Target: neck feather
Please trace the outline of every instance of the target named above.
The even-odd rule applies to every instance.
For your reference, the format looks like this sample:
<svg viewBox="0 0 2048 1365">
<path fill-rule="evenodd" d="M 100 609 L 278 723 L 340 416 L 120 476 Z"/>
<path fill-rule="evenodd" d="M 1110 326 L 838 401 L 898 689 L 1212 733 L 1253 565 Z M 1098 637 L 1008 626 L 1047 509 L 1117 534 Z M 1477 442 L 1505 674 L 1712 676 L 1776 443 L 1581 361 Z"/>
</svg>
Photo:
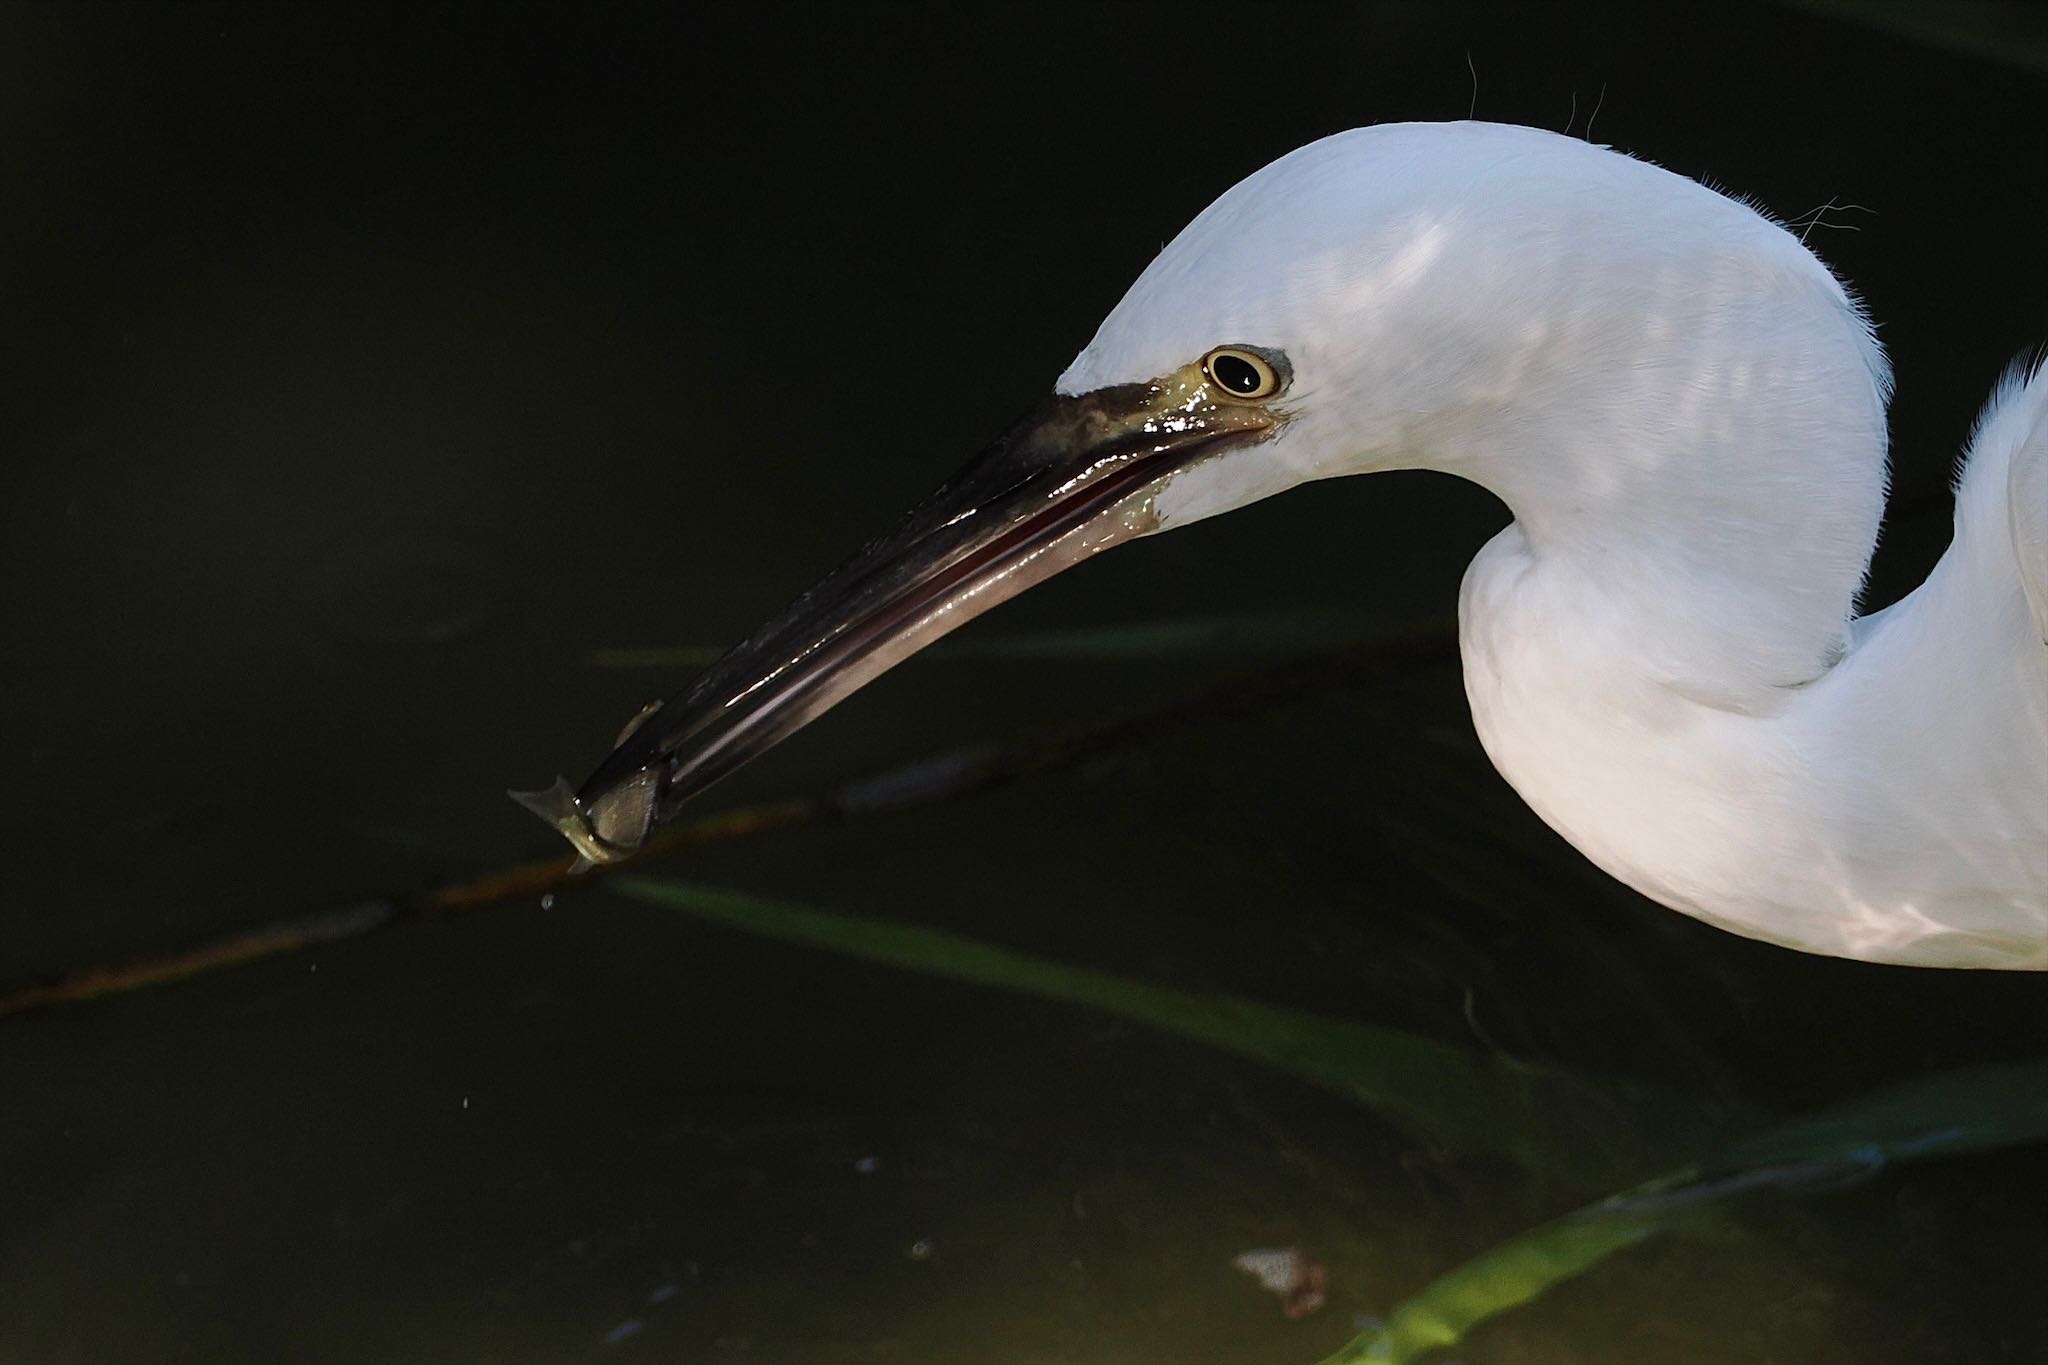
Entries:
<svg viewBox="0 0 2048 1365">
<path fill-rule="evenodd" d="M 1815 259 L 1797 250 L 1787 271 L 1759 276 L 1754 260 L 1729 261 L 1720 280 L 1709 263 L 1668 300 L 1634 296 L 1580 328 L 1550 328 L 1543 363 L 1518 367 L 1529 379 L 1470 409 L 1437 464 L 1486 485 L 1508 504 L 1521 530 L 1531 565 L 1589 629 L 1612 631 L 1659 682 L 1740 711 L 1768 705 L 1773 691 L 1809 681 L 1838 658 L 1877 536 L 1884 500 L 1886 370 L 1855 306 Z"/>
</svg>

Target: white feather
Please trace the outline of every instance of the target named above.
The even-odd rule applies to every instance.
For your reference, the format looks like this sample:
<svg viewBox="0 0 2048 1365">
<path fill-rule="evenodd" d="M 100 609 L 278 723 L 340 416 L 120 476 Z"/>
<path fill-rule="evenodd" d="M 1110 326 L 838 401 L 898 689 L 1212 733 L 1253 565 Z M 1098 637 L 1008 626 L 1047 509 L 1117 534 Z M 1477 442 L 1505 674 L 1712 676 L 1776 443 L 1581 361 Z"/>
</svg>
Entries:
<svg viewBox="0 0 2048 1365">
<path fill-rule="evenodd" d="M 1646 163 L 1552 133 L 1463 122 L 1359 129 L 1300 148 L 1228 191 L 1155 259 L 1058 383 L 1067 394 L 1167 373 L 1225 342 L 1283 351 L 1295 376 L 1279 404 L 1292 418 L 1275 439 L 1182 472 L 1155 499 L 1162 529 L 1189 523 L 1310 479 L 1390 468 L 1444 469 L 1491 488 L 1516 518 L 1472 563 L 1460 601 L 1467 690 L 1487 752 L 1534 809 L 1604 869 L 1666 904 L 1740 932 L 1814 952 L 1926 965 L 2048 968 L 2048 380 L 2008 381 L 1982 421 L 1959 486 L 1956 542 L 1921 589 L 1883 613 L 1851 620 L 1883 511 L 1888 371 L 1857 303 L 1794 235 L 1748 207 Z"/>
</svg>

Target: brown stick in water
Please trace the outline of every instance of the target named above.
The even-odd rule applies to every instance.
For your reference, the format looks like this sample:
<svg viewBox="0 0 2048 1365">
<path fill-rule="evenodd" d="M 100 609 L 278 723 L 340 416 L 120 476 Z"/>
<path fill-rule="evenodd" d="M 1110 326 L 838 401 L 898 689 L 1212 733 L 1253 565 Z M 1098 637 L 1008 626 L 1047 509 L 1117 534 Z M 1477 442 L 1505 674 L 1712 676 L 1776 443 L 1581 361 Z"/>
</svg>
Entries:
<svg viewBox="0 0 2048 1365">
<path fill-rule="evenodd" d="M 1051 772 L 1197 724 L 1254 713 L 1303 697 L 1343 688 L 1370 678 L 1455 659 L 1455 645 L 1444 635 L 1398 637 L 1333 654 L 1303 659 L 1202 690 L 1146 713 L 1088 728 L 1050 732 L 1007 746 L 980 746 L 951 750 L 851 782 L 824 794 L 733 808 L 659 832 L 629 858 L 572 875 L 566 857 L 519 864 L 408 897 L 365 901 L 341 909 L 288 918 L 185 948 L 77 970 L 0 995 L 0 1016 L 135 990 L 254 960 L 357 937 L 420 918 L 530 900 L 573 884 L 580 887 L 690 848 L 738 840 L 811 823 L 908 810 L 987 790 L 1020 778 Z"/>
</svg>

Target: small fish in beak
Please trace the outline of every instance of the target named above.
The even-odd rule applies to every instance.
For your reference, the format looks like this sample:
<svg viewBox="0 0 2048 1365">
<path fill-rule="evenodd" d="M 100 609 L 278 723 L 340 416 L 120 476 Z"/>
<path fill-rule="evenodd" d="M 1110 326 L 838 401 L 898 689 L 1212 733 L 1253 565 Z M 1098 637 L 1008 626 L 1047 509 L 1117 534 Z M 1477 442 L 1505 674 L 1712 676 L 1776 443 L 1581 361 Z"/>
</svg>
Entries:
<svg viewBox="0 0 2048 1365">
<path fill-rule="evenodd" d="M 562 833 L 579 853 L 576 872 L 592 865 L 620 860 L 642 845 L 652 826 L 658 774 L 645 769 L 586 806 L 564 779 L 558 778 L 550 788 L 532 792 L 510 791 L 508 795 Z M 646 705 L 621 730 L 614 745 L 624 745 L 664 704 L 657 700 Z"/>
<path fill-rule="evenodd" d="M 1273 435 L 1287 419 L 1267 401 L 1284 393 L 1289 375 L 1284 357 L 1247 346 L 1230 346 L 1155 381 L 1051 398 L 908 513 L 896 530 L 870 543 L 677 694 L 642 711 L 579 790 L 560 780 L 544 791 L 511 795 L 564 835 L 588 863 L 616 862 L 640 848 L 650 832 L 705 788 L 786 737 L 902 660 L 997 604 L 1108 547 L 1158 529 L 1152 498 L 1177 472 Z"/>
</svg>

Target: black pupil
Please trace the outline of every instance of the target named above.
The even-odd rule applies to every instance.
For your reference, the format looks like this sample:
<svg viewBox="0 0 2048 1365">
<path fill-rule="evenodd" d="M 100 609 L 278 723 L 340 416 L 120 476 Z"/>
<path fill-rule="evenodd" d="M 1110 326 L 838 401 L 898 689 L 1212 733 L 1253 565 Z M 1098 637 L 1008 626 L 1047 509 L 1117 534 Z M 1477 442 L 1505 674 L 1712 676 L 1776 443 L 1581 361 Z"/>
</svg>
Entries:
<svg viewBox="0 0 2048 1365">
<path fill-rule="evenodd" d="M 1212 376 L 1218 383 L 1235 394 L 1246 395 L 1256 393 L 1262 386 L 1263 380 L 1260 371 L 1245 358 L 1226 354 L 1217 356 L 1213 359 L 1210 367 Z"/>
</svg>

